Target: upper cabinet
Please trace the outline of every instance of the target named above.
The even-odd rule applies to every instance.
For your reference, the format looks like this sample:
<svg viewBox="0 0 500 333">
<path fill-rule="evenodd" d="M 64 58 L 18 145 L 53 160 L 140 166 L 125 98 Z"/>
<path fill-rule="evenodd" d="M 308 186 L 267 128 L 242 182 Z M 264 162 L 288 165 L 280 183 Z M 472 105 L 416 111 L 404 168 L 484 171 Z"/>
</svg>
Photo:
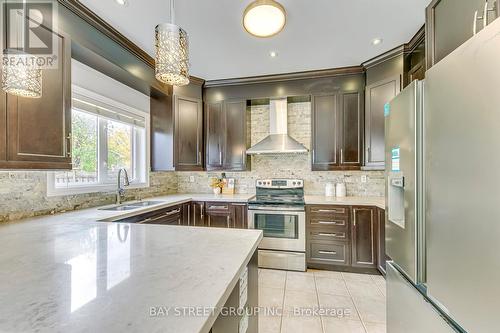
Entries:
<svg viewBox="0 0 500 333">
<path fill-rule="evenodd" d="M 366 147 L 365 162 L 365 168 L 380 169 L 384 169 L 385 165 L 385 120 L 384 113 L 385 105 L 397 95 L 400 91 L 400 76 L 399 75 L 376 82 L 366 87 L 365 143 Z"/>
<path fill-rule="evenodd" d="M 189 89 L 185 87 L 182 91 L 170 90 L 166 92 L 154 89 L 151 90 L 150 97 L 151 143 L 151 166 L 153 171 L 196 171 L 203 170 L 203 110 L 201 98 L 201 85 L 190 84 Z M 179 95 L 175 95 L 176 92 L 183 93 L 190 96 Z"/>
<path fill-rule="evenodd" d="M 1 92 L 0 116 L 2 120 L 0 124 L 0 168 L 7 169 L 72 169 L 71 158 L 71 39 L 62 33 L 53 33 L 59 49 L 58 65 L 57 69 L 44 69 L 42 73 L 43 77 L 42 84 L 42 98 L 23 98 Z"/>
<path fill-rule="evenodd" d="M 206 148 L 206 164 L 207 170 L 245 171 L 247 168 L 247 157 L 246 153 L 247 145 L 247 113 L 246 100 L 227 100 L 229 101 L 207 103 L 205 108 Z"/>
<path fill-rule="evenodd" d="M 174 159 L 175 169 L 179 171 L 184 171 L 203 170 L 203 108 L 201 99 L 197 99 L 175 96 L 175 108 L 174 116 L 175 120 L 174 137 L 175 144 L 174 155 Z"/>
<path fill-rule="evenodd" d="M 449 0 L 433 0 L 427 8 L 426 15 L 426 34 L 427 70 L 441 60 L 467 40 L 473 36 L 473 28 L 476 23 L 478 32 L 483 26 L 484 19 L 474 21 L 475 14 L 477 10 L 479 18 L 483 16 L 485 0 L 469 0 L 465 1 Z M 500 11 L 500 1 L 489 1 L 489 9 L 496 5 L 498 10 L 487 12 L 488 22 L 494 20 Z"/>
<path fill-rule="evenodd" d="M 358 91 L 351 92 L 340 92 L 328 94 L 313 95 L 312 102 L 312 170 L 319 171 L 346 169 L 359 169 L 362 163 L 363 131 L 363 93 Z"/>
</svg>

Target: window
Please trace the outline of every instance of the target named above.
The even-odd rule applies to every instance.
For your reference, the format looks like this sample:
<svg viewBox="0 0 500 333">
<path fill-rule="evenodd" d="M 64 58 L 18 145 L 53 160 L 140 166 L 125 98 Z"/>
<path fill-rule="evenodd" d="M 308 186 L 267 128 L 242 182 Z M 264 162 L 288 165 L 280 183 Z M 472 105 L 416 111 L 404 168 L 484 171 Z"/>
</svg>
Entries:
<svg viewBox="0 0 500 333">
<path fill-rule="evenodd" d="M 147 132 L 148 113 L 137 110 L 81 88 L 73 86 L 72 95 L 72 156 L 73 170 L 50 173 L 48 184 L 48 194 L 53 195 L 82 193 L 112 190 L 116 189 L 118 171 L 123 168 L 127 170 L 132 187 L 143 187 L 148 186 Z"/>
</svg>

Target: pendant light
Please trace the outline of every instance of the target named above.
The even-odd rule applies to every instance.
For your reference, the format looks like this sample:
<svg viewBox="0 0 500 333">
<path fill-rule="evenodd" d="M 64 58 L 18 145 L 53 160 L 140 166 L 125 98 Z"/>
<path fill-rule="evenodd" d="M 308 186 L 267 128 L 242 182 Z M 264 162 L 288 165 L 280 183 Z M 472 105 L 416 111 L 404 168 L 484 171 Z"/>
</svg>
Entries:
<svg viewBox="0 0 500 333">
<path fill-rule="evenodd" d="M 243 25 L 246 31 L 252 35 L 258 37 L 270 37 L 275 35 L 282 31 L 286 23 L 286 12 L 283 6 L 275 0 L 255 0 L 245 9 L 243 16 Z"/>
<path fill-rule="evenodd" d="M 22 52 L 10 50 L 5 50 L 3 57 L 3 64 L 1 72 L 2 80 L 2 90 L 9 94 L 22 97 L 33 98 L 40 98 L 42 95 L 42 70 L 36 65 L 36 57 Z"/>
<path fill-rule="evenodd" d="M 174 0 L 170 0 L 170 23 L 165 23 L 157 25 L 155 31 L 155 36 L 156 56 L 155 75 L 156 79 L 164 83 L 177 86 L 181 86 L 189 84 L 189 42 L 187 32 L 175 24 L 174 5 Z"/>
</svg>

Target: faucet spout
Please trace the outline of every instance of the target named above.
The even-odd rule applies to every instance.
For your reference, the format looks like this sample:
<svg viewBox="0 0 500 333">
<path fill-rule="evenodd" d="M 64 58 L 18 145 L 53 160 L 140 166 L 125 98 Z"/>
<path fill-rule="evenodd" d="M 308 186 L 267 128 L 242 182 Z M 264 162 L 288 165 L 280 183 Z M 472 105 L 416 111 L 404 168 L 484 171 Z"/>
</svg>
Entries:
<svg viewBox="0 0 500 333">
<path fill-rule="evenodd" d="M 116 203 L 117 204 L 121 204 L 122 200 L 122 196 L 124 195 L 125 191 L 123 187 L 122 186 L 121 179 L 121 175 L 123 171 L 124 175 L 124 179 L 123 186 L 129 186 L 130 184 L 129 178 L 126 169 L 122 168 L 118 170 L 117 183 Z"/>
</svg>

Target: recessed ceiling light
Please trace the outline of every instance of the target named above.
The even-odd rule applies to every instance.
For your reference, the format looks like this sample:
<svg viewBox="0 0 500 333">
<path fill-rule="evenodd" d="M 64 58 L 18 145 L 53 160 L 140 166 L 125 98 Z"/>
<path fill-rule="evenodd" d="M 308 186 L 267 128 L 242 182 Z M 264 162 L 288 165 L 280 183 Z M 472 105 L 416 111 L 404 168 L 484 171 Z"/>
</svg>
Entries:
<svg viewBox="0 0 500 333">
<path fill-rule="evenodd" d="M 380 38 L 376 38 L 372 40 L 372 45 L 376 45 L 375 46 L 380 44 L 384 41 Z"/>
<path fill-rule="evenodd" d="M 275 57 L 277 56 L 277 52 L 273 51 L 270 52 L 270 57 L 274 58 Z"/>
<path fill-rule="evenodd" d="M 115 0 L 116 3 L 122 6 L 126 6 L 128 3 L 128 1 L 126 0 Z"/>
<path fill-rule="evenodd" d="M 284 27 L 286 23 L 286 13 L 284 7 L 274 0 L 255 0 L 245 10 L 243 16 L 243 25 L 246 31 L 252 35 L 258 37 L 270 37 L 279 33 Z"/>
</svg>

